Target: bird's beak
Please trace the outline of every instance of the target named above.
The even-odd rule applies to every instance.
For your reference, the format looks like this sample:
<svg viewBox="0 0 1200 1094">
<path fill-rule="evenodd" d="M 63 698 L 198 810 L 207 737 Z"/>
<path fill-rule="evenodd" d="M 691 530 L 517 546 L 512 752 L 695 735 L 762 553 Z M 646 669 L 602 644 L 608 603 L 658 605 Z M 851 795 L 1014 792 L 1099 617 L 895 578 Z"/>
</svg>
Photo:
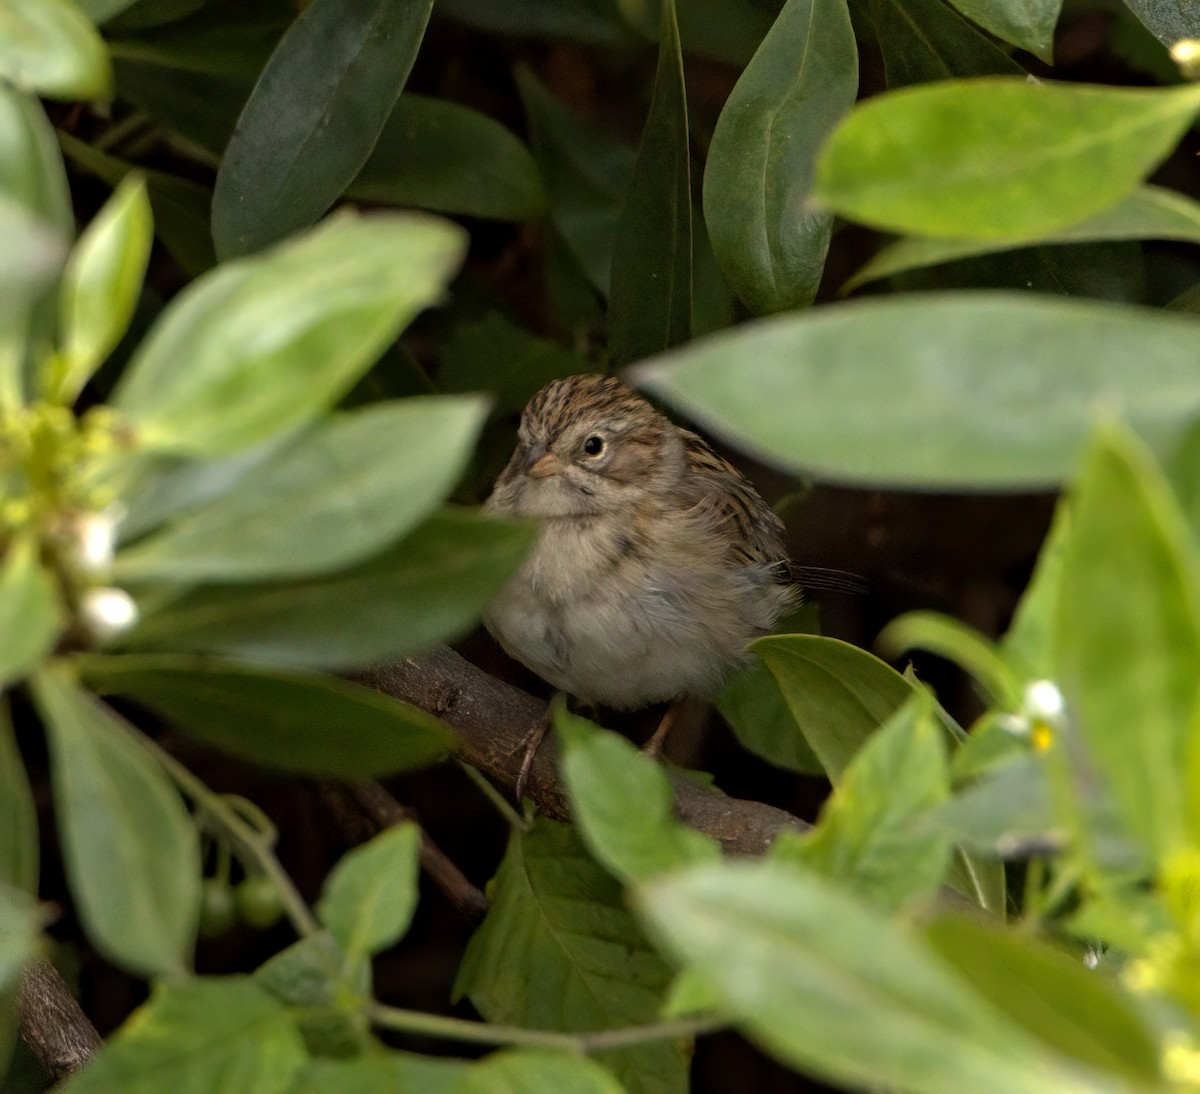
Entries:
<svg viewBox="0 0 1200 1094">
<path fill-rule="evenodd" d="M 558 456 L 552 453 L 539 453 L 535 451 L 530 454 L 530 462 L 525 474 L 531 478 L 544 478 L 557 474 L 562 466 L 561 461 Z"/>
</svg>

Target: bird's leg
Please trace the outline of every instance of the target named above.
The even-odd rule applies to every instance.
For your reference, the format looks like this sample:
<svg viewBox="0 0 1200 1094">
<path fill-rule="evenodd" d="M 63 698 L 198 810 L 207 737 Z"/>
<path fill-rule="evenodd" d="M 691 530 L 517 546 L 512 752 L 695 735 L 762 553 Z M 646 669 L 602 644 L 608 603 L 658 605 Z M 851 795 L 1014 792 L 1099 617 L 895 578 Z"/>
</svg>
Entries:
<svg viewBox="0 0 1200 1094">
<path fill-rule="evenodd" d="M 666 710 L 653 734 L 642 747 L 641 751 L 645 754 L 657 758 L 661 753 L 667 737 L 677 719 L 682 703 L 677 701 L 671 703 Z"/>
<path fill-rule="evenodd" d="M 543 714 L 536 720 L 518 744 L 517 749 L 522 750 L 522 760 L 515 786 L 515 797 L 519 804 L 522 799 L 535 757 L 552 723 L 553 718 L 549 706 Z"/>
</svg>

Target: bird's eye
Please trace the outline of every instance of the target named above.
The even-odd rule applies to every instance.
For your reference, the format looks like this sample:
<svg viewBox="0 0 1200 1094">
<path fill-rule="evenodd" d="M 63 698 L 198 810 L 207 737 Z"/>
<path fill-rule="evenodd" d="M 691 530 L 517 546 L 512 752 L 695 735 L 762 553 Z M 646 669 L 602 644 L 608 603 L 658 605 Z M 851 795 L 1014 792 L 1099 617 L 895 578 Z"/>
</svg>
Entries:
<svg viewBox="0 0 1200 1094">
<path fill-rule="evenodd" d="M 588 456 L 597 457 L 602 454 L 605 448 L 605 442 L 602 436 L 596 435 L 592 435 L 587 437 L 583 444 L 583 450 Z"/>
</svg>

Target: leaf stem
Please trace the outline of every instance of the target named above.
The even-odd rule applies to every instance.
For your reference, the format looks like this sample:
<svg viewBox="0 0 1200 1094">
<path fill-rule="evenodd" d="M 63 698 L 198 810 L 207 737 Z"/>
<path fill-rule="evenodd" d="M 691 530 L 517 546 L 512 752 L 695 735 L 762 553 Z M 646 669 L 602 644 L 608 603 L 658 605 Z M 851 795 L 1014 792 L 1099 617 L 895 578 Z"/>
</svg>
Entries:
<svg viewBox="0 0 1200 1094">
<path fill-rule="evenodd" d="M 528 831 L 530 826 L 526 820 L 483 774 L 470 764 L 457 759 L 458 764 L 484 796 L 511 826 L 522 831 Z"/>
<path fill-rule="evenodd" d="M 183 792 L 212 817 L 258 866 L 275 887 L 288 918 L 300 936 L 312 935 L 320 931 L 320 925 L 273 852 L 268 840 L 238 813 L 223 796 L 215 792 L 158 744 L 143 734 L 136 735 Z"/>
<path fill-rule="evenodd" d="M 392 1030 L 472 1043 L 549 1048 L 582 1054 L 634 1046 L 656 1041 L 696 1036 L 720 1027 L 725 1023 L 712 1016 L 668 1020 L 636 1026 L 574 1034 L 487 1023 L 375 1004 L 368 1011 L 373 1024 Z"/>
</svg>

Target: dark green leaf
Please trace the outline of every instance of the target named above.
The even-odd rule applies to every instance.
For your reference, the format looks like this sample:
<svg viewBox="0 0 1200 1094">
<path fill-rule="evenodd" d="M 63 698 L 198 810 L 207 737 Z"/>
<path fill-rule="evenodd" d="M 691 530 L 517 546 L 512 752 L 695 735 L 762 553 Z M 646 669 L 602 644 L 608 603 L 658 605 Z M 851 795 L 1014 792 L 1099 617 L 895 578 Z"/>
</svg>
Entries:
<svg viewBox="0 0 1200 1094">
<path fill-rule="evenodd" d="M 291 674 L 176 655 L 106 657 L 97 655 L 79 659 L 80 672 L 102 692 L 129 697 L 171 719 L 180 729 L 231 752 L 260 763 L 315 775 L 360 778 L 426 765 L 443 757 L 455 745 L 453 732 L 434 717 L 406 703 L 349 681 L 308 674 Z"/>
<path fill-rule="evenodd" d="M 851 759 L 834 794 L 826 801 L 815 829 L 805 837 L 782 839 L 773 849 L 774 856 L 795 858 L 889 912 L 932 897 L 942 883 L 949 865 L 951 847 L 947 836 L 929 823 L 932 815 L 950 793 L 944 735 L 934 717 L 930 697 L 916 692 Z"/>
<path fill-rule="evenodd" d="M 858 86 L 857 50 L 845 0 L 789 0 L 725 104 L 714 131 L 704 176 L 705 215 L 715 254 L 726 277 L 744 303 L 755 313 L 782 311 L 810 305 L 821 279 L 832 228 L 832 215 L 807 207 L 818 146 L 853 104 Z"/>
<path fill-rule="evenodd" d="M 213 455 L 240 449 L 303 423 L 342 394 L 416 313 L 436 300 L 463 252 L 463 233 L 452 225 L 415 214 L 334 218 L 299 239 L 256 258 L 226 263 L 191 285 L 170 304 L 129 365 L 113 397 L 113 405 L 132 419 L 142 446 L 160 451 Z"/>
<path fill-rule="evenodd" d="M 64 667 L 50 667 L 33 677 L 35 697 L 46 726 L 50 745 L 52 782 L 56 813 L 68 881 L 88 936 L 103 955 L 134 971 L 156 975 L 178 975 L 188 967 L 197 926 L 200 890 L 200 857 L 196 831 L 176 789 L 129 728 L 111 710 L 74 684 Z"/>
<path fill-rule="evenodd" d="M 213 199 L 213 235 L 218 255 L 224 258 L 253 252 L 315 222 L 346 189 L 367 160 L 404 85 L 424 35 L 433 0 L 313 0 L 283 36 L 259 78 L 221 161 Z"/>
<path fill-rule="evenodd" d="M 1057 677 L 1078 728 L 1119 803 L 1130 830 L 1161 855 L 1179 848 L 1185 839 L 1189 791 L 1185 763 L 1198 689 L 1196 666 L 1200 661 L 1200 596 L 1196 586 L 1198 561 L 1185 521 L 1161 473 L 1142 444 L 1126 430 L 1109 425 L 1098 432 L 1072 495 L 1071 524 L 1063 557 L 1055 632 Z"/>
<path fill-rule="evenodd" d="M 787 469 L 865 484 L 933 488 L 1041 489 L 1061 483 L 1074 469 L 1098 406 L 1133 423 L 1143 435 L 1166 447 L 1200 408 L 1200 380 L 1193 363 L 1200 325 L 1194 319 L 1090 302 L 1034 298 L 1030 295 L 973 292 L 857 302 L 759 321 L 680 349 L 634 372 L 634 380 L 656 391 L 717 434 Z"/>
<path fill-rule="evenodd" d="M 968 981 L 1015 1024 L 1053 1050 L 1077 1060 L 1118 1082 L 1151 1089 L 1161 1083 L 1158 1042 L 1139 1013 L 1141 1007 L 1128 1000 L 1104 974 L 1089 970 L 1081 961 L 1029 938 L 972 919 L 942 917 L 926 927 L 926 938 Z"/>
<path fill-rule="evenodd" d="M 871 17 L 884 62 L 888 86 L 893 88 L 954 78 L 993 74 L 1014 74 L 1023 72 L 1005 53 L 939 0 L 869 0 Z"/>
<path fill-rule="evenodd" d="M 1173 191 L 1144 185 L 1115 206 L 1044 238 L 1042 243 L 1068 243 L 1136 239 L 1163 239 L 1200 243 L 1200 204 Z M 882 249 L 843 286 L 845 293 L 871 281 L 911 270 L 972 257 L 1020 248 L 1024 244 L 1008 241 L 953 240 L 910 238 L 898 241 Z"/>
<path fill-rule="evenodd" d="M 629 741 L 568 712 L 561 702 L 554 709 L 555 727 L 563 743 L 562 774 L 571 804 L 572 814 L 587 844 L 599 860 L 613 875 L 629 883 L 684 865 L 713 860 L 720 856 L 716 842 L 681 823 L 675 816 L 674 795 L 668 778 L 654 759 L 639 752 Z"/>
<path fill-rule="evenodd" d="M 462 475 L 487 409 L 478 397 L 430 397 L 377 404 L 318 425 L 276 455 L 248 471 L 231 489 L 118 556 L 116 572 L 119 580 L 228 581 L 302 577 L 356 564 L 404 535 L 435 509 Z"/>
<path fill-rule="evenodd" d="M 625 907 L 619 884 L 589 858 L 573 828 L 540 818 L 529 833 L 513 832 L 504 862 L 489 888 L 492 903 L 487 918 L 468 944 L 454 992 L 467 995 L 488 1021 L 567 1031 L 594 1030 L 642 1023 L 656 1019 L 671 973 L 643 940 L 633 916 Z M 613 1069 L 631 1094 L 682 1094 L 687 1088 L 686 1062 L 679 1046 L 661 1042 L 598 1057 Z M 513 969 L 527 970 L 525 975 L 513 976 Z"/>
<path fill-rule="evenodd" d="M 438 0 L 438 13 L 479 28 L 505 34 L 529 37 L 565 38 L 576 41 L 606 45 L 628 44 L 632 31 L 618 9 L 616 0 L 508 0 L 501 5 L 488 0 Z"/>
<path fill-rule="evenodd" d="M 251 82 L 238 78 L 183 71 L 146 62 L 116 60 L 114 67 L 119 95 L 158 121 L 169 131 L 186 141 L 215 164 L 231 136 L 241 109 L 251 91 Z M 215 251 L 209 230 L 209 246 Z"/>
<path fill-rule="evenodd" d="M 601 294 L 609 291 L 614 237 L 623 195 L 636 157 L 632 150 L 615 139 L 611 133 L 576 116 L 526 69 L 518 69 L 516 76 L 531 133 L 534 153 L 542 176 L 552 222 L 582 270 Z"/>
<path fill-rule="evenodd" d="M 438 212 L 520 222 L 537 217 L 544 211 L 545 200 L 538 171 L 530 152 L 510 131 L 490 117 L 455 103 L 404 93 L 396 103 L 367 162 L 345 192 L 351 200 L 420 208 Z"/>
<path fill-rule="evenodd" d="M 37 815 L 31 790 L 21 754 L 17 746 L 6 700 L 0 700 L 0 830 L 7 834 L 0 844 L 0 885 L 8 885 L 36 895 L 38 887 L 38 864 L 39 852 Z"/>
<path fill-rule="evenodd" d="M 326 881 L 317 910 L 320 918 L 351 962 L 359 961 L 391 946 L 407 932 L 418 900 L 418 858 L 422 833 L 415 824 L 405 823 L 381 833 L 342 857 Z"/>
<path fill-rule="evenodd" d="M 32 537 L 23 536 L 10 542 L 0 567 L 0 688 L 22 677 L 37 667 L 53 648 L 64 622 L 64 614 L 54 577 L 40 562 L 38 545 Z"/>
<path fill-rule="evenodd" d="M 72 405 L 97 366 L 105 360 L 127 330 L 140 294 L 153 236 L 152 210 L 143 179 L 130 174 L 123 180 L 77 242 L 64 270 L 60 292 L 60 327 L 59 356 L 50 367 L 42 387 L 47 398 Z"/>
<path fill-rule="evenodd" d="M 284 1094 L 306 1059 L 303 1043 L 284 1006 L 249 978 L 227 977 L 160 982 L 153 987 L 150 1000 L 132 1016 L 97 1058 L 73 1076 L 64 1089 L 71 1094 L 161 1094 L 165 1089 L 182 1092 L 241 1091 L 257 1094 Z"/>
<path fill-rule="evenodd" d="M 958 10 L 1002 40 L 1025 49 L 1049 64 L 1053 64 L 1053 36 L 1063 0 L 964 0 L 950 0 Z"/>
<path fill-rule="evenodd" d="M 0 77 L 21 89 L 49 98 L 76 100 L 101 98 L 110 92 L 112 75 L 104 45 L 94 26 L 71 0 L 7 0 L 0 14 Z"/>
<path fill-rule="evenodd" d="M 703 866 L 650 883 L 637 896 L 655 932 L 688 969 L 698 970 L 749 1036 L 786 1063 L 854 1087 L 886 1086 L 936 1094 L 970 1090 L 972 1094 L 1055 1093 L 1096 1089 L 1021 1032 L 948 970 L 927 945 L 814 874 L 788 862 L 760 861 Z"/>
<path fill-rule="evenodd" d="M 791 714 L 794 732 L 800 732 L 835 785 L 839 783 L 850 760 L 869 736 L 888 720 L 913 694 L 913 686 L 891 667 L 865 651 L 842 641 L 813 635 L 783 635 L 758 639 L 750 648 L 772 673 Z"/>
<path fill-rule="evenodd" d="M 165 172 L 138 169 L 145 180 L 157 236 L 186 273 L 195 278 L 213 266 L 216 261 L 209 229 L 209 210 L 211 203 L 211 190 L 205 186 Z M 58 137 L 64 153 L 73 163 L 114 187 L 134 169 L 131 164 L 101 152 L 63 132 L 59 132 Z"/>
<path fill-rule="evenodd" d="M 533 527 L 479 517 L 472 513 L 449 510 L 430 519 L 396 547 L 357 569 L 307 583 L 197 589 L 145 616 L 129 641 L 136 649 L 210 652 L 300 667 L 352 668 L 404 656 L 461 635 L 477 622 L 483 608 L 497 594 L 521 560 L 534 534 Z"/>
<path fill-rule="evenodd" d="M 93 23 L 100 25 L 119 14 L 134 4 L 138 0 L 76 0 L 77 6 Z"/>
<path fill-rule="evenodd" d="M 714 701 L 718 710 L 730 725 L 741 745 L 756 755 L 784 769 L 809 774 L 822 774 L 824 769 L 803 735 L 798 730 L 790 708 L 774 676 L 761 660 L 756 660 L 731 680 Z"/>
<path fill-rule="evenodd" d="M 662 0 L 662 19 L 658 65 L 649 112 L 617 225 L 613 248 L 609 313 L 609 354 L 615 364 L 626 364 L 687 340 L 690 335 L 692 299 L 692 214 L 686 94 L 674 0 Z"/>
<path fill-rule="evenodd" d="M 817 169 L 816 197 L 826 208 L 878 227 L 920 235 L 1019 240 L 1041 237 L 1091 216 L 1123 199 L 1169 153 L 1200 107 L 1200 87 L 1136 89 L 996 79 L 942 82 L 875 97 L 856 108 L 825 145 Z"/>
</svg>

